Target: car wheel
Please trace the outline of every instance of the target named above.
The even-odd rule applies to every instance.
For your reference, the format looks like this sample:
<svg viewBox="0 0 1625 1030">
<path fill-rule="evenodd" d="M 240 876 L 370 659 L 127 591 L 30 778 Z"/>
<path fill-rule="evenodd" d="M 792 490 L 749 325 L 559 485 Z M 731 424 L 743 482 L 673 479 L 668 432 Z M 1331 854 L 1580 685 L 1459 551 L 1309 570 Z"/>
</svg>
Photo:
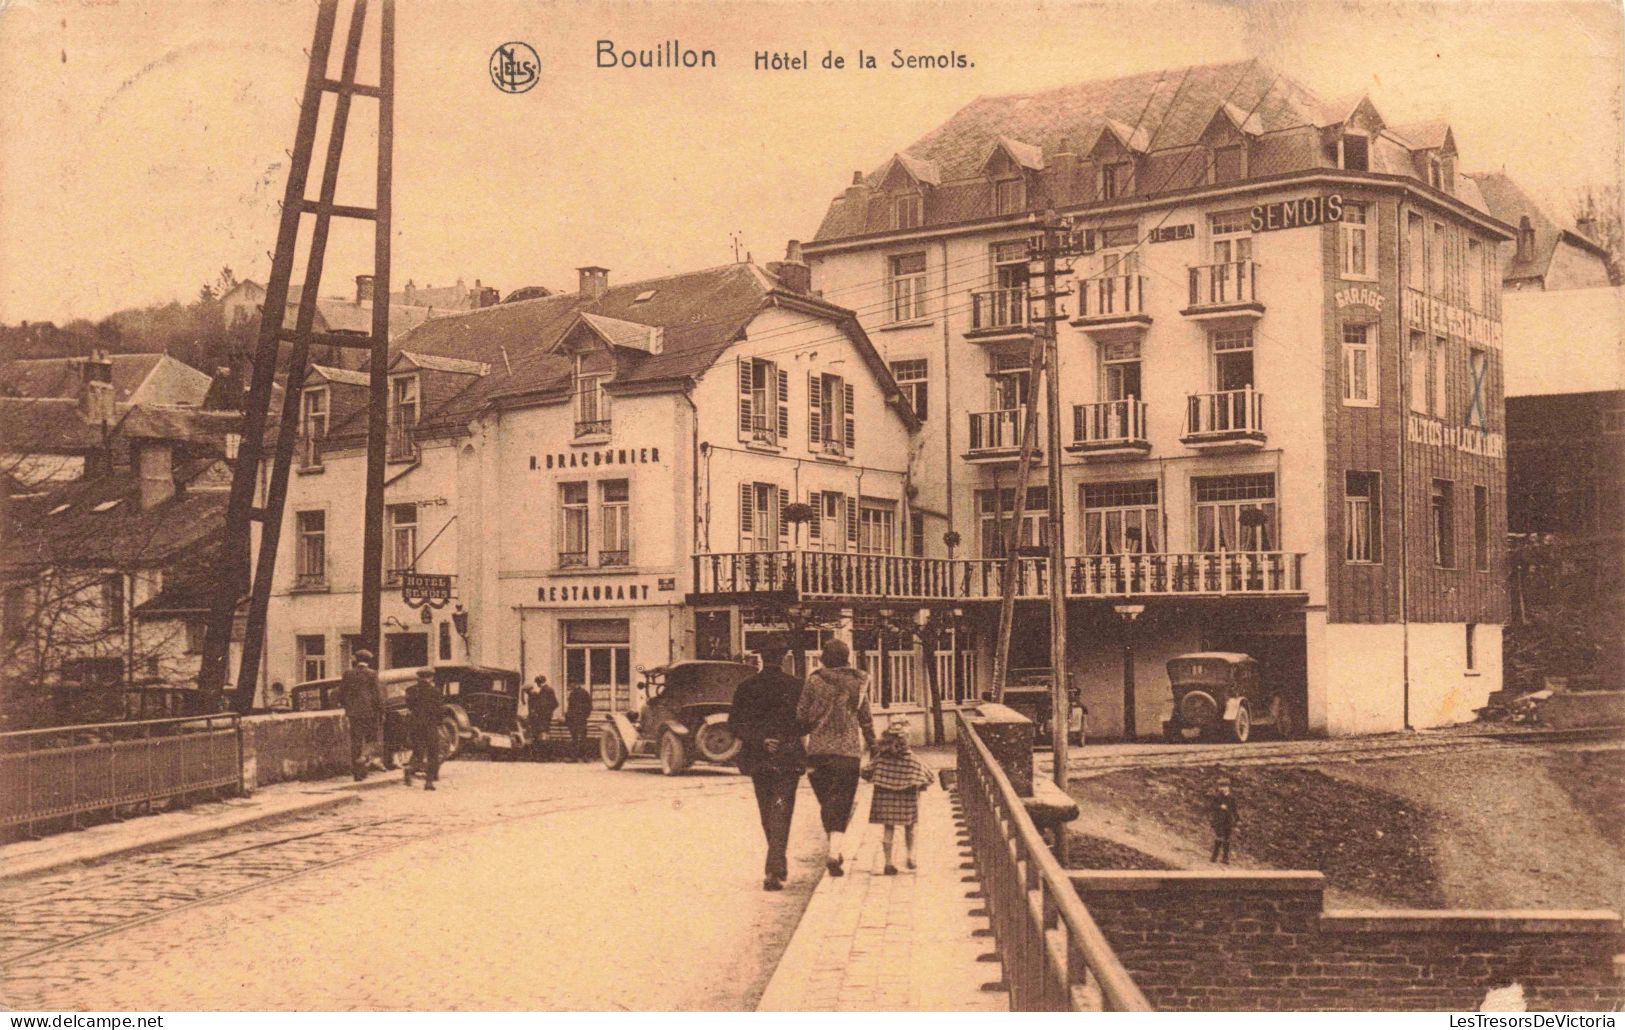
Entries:
<svg viewBox="0 0 1625 1030">
<path fill-rule="evenodd" d="M 618 770 L 623 766 L 628 756 L 627 750 L 616 729 L 612 726 L 606 726 L 601 732 L 599 740 L 599 749 L 602 762 L 609 770 Z"/>
<path fill-rule="evenodd" d="M 658 756 L 661 770 L 664 775 L 671 776 L 679 774 L 686 769 L 689 763 L 689 755 L 685 744 L 675 733 L 667 732 L 661 737 L 658 749 Z"/>
<path fill-rule="evenodd" d="M 462 742 L 460 730 L 455 720 L 447 716 L 440 722 L 439 729 L 441 757 L 442 761 L 448 761 L 454 758 L 460 751 Z"/>
<path fill-rule="evenodd" d="M 719 764 L 725 764 L 733 760 L 741 750 L 742 742 L 727 725 L 722 723 L 711 723 L 701 727 L 695 741 L 698 753 L 708 761 Z"/>
<path fill-rule="evenodd" d="M 1251 732 L 1251 717 L 1245 702 L 1241 702 L 1228 728 L 1228 732 L 1232 741 L 1236 743 L 1245 743 L 1249 740 Z"/>
</svg>

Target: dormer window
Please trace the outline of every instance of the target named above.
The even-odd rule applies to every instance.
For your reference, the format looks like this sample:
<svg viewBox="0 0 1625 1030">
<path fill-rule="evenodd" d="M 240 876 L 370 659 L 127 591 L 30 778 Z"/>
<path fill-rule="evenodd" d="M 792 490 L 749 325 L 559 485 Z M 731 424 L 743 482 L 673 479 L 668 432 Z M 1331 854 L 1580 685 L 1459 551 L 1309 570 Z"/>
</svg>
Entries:
<svg viewBox="0 0 1625 1030">
<path fill-rule="evenodd" d="M 575 434 L 577 438 L 609 434 L 611 425 L 609 399 L 603 388 L 609 377 L 608 372 L 587 370 L 582 355 L 577 355 L 574 374 Z"/>
<path fill-rule="evenodd" d="M 1369 171 L 1369 137 L 1353 133 L 1345 133 L 1342 139 L 1342 167 L 1346 170 Z"/>
<path fill-rule="evenodd" d="M 1013 178 L 995 182 L 995 205 L 997 214 L 1015 214 L 1026 210 L 1026 202 L 1025 181 L 1019 178 Z"/>
<path fill-rule="evenodd" d="M 415 374 L 394 377 L 391 381 L 390 420 L 391 425 L 407 427 L 415 425 L 419 418 L 420 399 L 419 390 L 419 377 Z"/>
<path fill-rule="evenodd" d="M 1109 200 L 1126 195 L 1132 185 L 1133 169 L 1133 162 L 1117 162 L 1104 165 L 1101 172 L 1101 198 Z"/>
<path fill-rule="evenodd" d="M 326 386 L 306 387 L 302 395 L 301 429 L 304 436 L 309 439 L 319 440 L 326 437 L 329 425 L 330 397 L 329 390 Z"/>
<path fill-rule="evenodd" d="M 1442 190 L 1443 176 L 1442 160 L 1435 154 L 1428 157 L 1428 185 Z"/>
<path fill-rule="evenodd" d="M 1244 147 L 1240 144 L 1216 147 L 1213 151 L 1213 183 L 1218 184 L 1240 181 L 1245 177 L 1244 158 Z"/>
<path fill-rule="evenodd" d="M 893 198 L 893 222 L 895 230 L 903 230 L 918 228 L 923 222 L 923 197 L 917 193 L 908 193 Z"/>
</svg>

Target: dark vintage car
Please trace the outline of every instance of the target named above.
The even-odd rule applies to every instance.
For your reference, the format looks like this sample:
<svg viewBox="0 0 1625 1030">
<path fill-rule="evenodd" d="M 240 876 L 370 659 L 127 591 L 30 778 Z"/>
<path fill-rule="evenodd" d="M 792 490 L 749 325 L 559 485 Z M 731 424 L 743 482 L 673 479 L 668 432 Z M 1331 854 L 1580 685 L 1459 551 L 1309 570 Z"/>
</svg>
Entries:
<svg viewBox="0 0 1625 1030">
<path fill-rule="evenodd" d="M 667 666 L 646 670 L 638 688 L 645 698 L 642 708 L 634 713 L 611 712 L 600 735 L 600 755 L 606 767 L 619 770 L 629 757 L 657 757 L 663 774 L 677 775 L 698 759 L 722 765 L 734 761 L 741 746 L 728 724 L 734 693 L 740 682 L 758 671 L 753 665 L 727 661 L 683 661 Z"/>
<path fill-rule="evenodd" d="M 1052 742 L 1053 690 L 1053 677 L 1047 669 L 1011 669 L 1004 691 L 1002 703 L 1028 717 L 1035 723 L 1035 745 L 1047 746 Z M 1082 702 L 1081 693 L 1076 687 L 1070 687 L 1068 708 L 1069 724 L 1068 742 L 1080 746 L 1084 743 L 1086 709 Z"/>
<path fill-rule="evenodd" d="M 1222 736 L 1234 742 L 1246 742 L 1258 726 L 1274 727 L 1276 735 L 1284 739 L 1300 735 L 1304 719 L 1297 700 L 1278 688 L 1263 682 L 1259 662 L 1249 655 L 1232 652 L 1201 652 L 1177 656 L 1166 663 L 1172 695 L 1163 720 L 1163 736 L 1172 743 Z"/>
<path fill-rule="evenodd" d="M 451 759 L 465 747 L 516 750 L 525 744 L 519 713 L 519 672 L 476 666 L 434 666 L 435 680 L 445 698 L 441 728 L 441 750 L 443 759 Z M 403 762 L 410 751 L 405 695 L 406 689 L 416 678 L 417 668 L 387 670 L 377 674 L 386 699 L 384 726 L 385 745 Z M 294 711 L 309 711 L 341 707 L 341 679 L 327 679 L 296 685 L 289 694 Z"/>
</svg>

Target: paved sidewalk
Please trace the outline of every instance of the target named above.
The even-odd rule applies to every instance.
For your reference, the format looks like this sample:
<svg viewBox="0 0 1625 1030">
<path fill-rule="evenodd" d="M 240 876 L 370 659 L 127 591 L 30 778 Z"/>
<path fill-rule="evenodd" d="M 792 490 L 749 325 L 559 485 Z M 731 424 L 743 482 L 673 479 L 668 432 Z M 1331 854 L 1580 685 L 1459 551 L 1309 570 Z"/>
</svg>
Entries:
<svg viewBox="0 0 1625 1030">
<path fill-rule="evenodd" d="M 911 872 L 903 866 L 902 833 L 898 833 L 894 856 L 900 871 L 897 876 L 882 876 L 881 827 L 867 824 L 871 787 L 862 786 L 853 818 L 846 877 L 823 877 L 756 1010 L 765 1011 L 1008 1011 L 1007 993 L 980 989 L 1002 977 L 999 962 L 977 960 L 995 949 L 991 936 L 972 936 L 989 925 L 985 917 L 972 915 L 984 902 L 966 895 L 978 890 L 961 849 L 951 795 L 936 785 L 922 795 L 919 828 L 919 870 Z M 945 756 L 921 753 L 928 766 L 943 766 Z"/>
<path fill-rule="evenodd" d="M 356 801 L 359 789 L 398 783 L 398 777 L 380 773 L 359 784 L 347 775 L 320 781 L 294 781 L 261 788 L 248 797 L 201 803 L 173 811 L 98 824 L 82 830 L 55 833 L 37 840 L 24 840 L 0 846 L 0 881 L 31 877 L 70 865 L 96 861 L 142 849 L 221 833 L 270 819 L 319 810 Z"/>
</svg>

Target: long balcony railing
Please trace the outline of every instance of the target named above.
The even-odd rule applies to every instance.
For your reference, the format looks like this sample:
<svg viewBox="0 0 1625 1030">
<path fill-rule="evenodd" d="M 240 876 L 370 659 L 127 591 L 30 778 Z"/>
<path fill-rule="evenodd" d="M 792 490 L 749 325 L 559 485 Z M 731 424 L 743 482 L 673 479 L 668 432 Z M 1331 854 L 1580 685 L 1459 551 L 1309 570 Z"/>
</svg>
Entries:
<svg viewBox="0 0 1625 1030">
<path fill-rule="evenodd" d="M 1128 319 L 1145 315 L 1145 277 L 1136 275 L 1114 275 L 1095 278 L 1086 278 L 1079 281 L 1079 296 L 1078 321 L 1101 321 L 1116 318 Z"/>
<path fill-rule="evenodd" d="M 1026 417 L 1026 409 L 1021 407 L 985 412 L 977 412 L 969 414 L 969 451 L 973 454 L 980 452 L 1017 451 L 1022 445 L 1022 434 Z"/>
<path fill-rule="evenodd" d="M 1244 437 L 1264 438 L 1263 395 L 1255 390 L 1245 389 L 1188 395 L 1184 440 L 1195 441 Z"/>
<path fill-rule="evenodd" d="M 1234 261 L 1189 267 L 1189 308 L 1220 307 L 1257 304 L 1257 265 L 1251 261 Z"/>
<path fill-rule="evenodd" d="M 949 559 L 799 550 L 697 554 L 693 559 L 696 595 L 774 595 L 815 600 L 971 601 L 1000 599 L 1005 562 L 997 559 Z M 1200 552 L 1069 556 L 1064 563 L 1066 596 L 1077 599 L 1095 598 L 1302 595 L 1304 554 L 1280 551 L 1254 552 Z M 1043 557 L 1020 557 L 1015 566 L 1017 597 L 1032 599 L 1047 596 L 1049 561 Z"/>
<path fill-rule="evenodd" d="M 1025 329 L 1028 325 L 1027 292 L 1026 287 L 1012 287 L 972 292 L 972 331 L 1003 329 Z"/>
<path fill-rule="evenodd" d="M 1140 447 L 1149 446 L 1146 427 L 1147 407 L 1146 402 L 1134 399 L 1073 405 L 1073 447 L 1079 449 L 1100 449 L 1116 447 Z"/>
</svg>

